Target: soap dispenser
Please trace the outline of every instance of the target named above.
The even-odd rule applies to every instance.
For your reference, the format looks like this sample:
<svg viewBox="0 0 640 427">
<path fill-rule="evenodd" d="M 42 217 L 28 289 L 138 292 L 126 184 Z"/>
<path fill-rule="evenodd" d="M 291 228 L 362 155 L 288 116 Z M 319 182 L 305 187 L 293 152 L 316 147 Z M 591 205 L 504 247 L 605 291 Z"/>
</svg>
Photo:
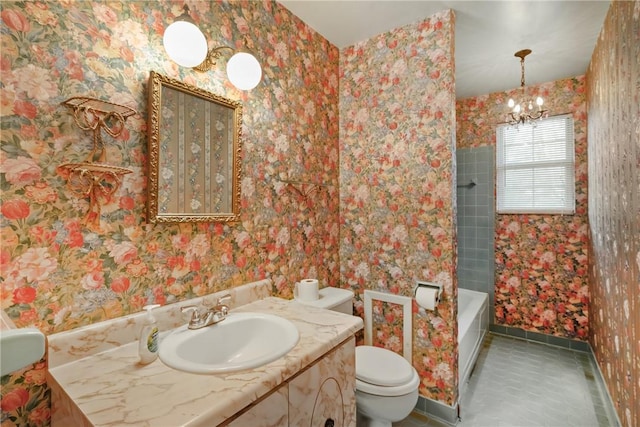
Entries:
<svg viewBox="0 0 640 427">
<path fill-rule="evenodd" d="M 141 364 L 147 364 L 153 362 L 158 356 L 158 338 L 159 332 L 156 320 L 151 310 L 160 306 L 159 304 L 145 305 L 143 308 L 147 313 L 143 322 L 143 325 L 140 333 L 139 344 L 139 355 Z"/>
</svg>

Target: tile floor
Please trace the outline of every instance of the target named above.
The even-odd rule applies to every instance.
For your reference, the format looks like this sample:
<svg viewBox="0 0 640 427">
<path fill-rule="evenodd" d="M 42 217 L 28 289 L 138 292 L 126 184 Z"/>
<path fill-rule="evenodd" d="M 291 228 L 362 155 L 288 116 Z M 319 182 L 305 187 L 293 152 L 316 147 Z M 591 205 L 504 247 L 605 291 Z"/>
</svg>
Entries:
<svg viewBox="0 0 640 427">
<path fill-rule="evenodd" d="M 483 344 L 477 363 L 460 404 L 461 415 L 458 427 L 616 427 L 618 422 L 609 418 L 604 393 L 596 380 L 597 371 L 588 353 L 580 352 L 500 335 L 488 334 Z M 396 427 L 447 427 L 447 425 L 414 412 L 410 417 L 392 425 Z"/>
</svg>

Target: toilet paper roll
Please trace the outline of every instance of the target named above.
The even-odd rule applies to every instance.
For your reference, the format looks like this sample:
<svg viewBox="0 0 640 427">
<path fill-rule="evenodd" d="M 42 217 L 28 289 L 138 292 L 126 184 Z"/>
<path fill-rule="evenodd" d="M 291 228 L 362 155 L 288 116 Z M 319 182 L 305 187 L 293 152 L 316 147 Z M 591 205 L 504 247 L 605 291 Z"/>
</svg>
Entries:
<svg viewBox="0 0 640 427">
<path fill-rule="evenodd" d="M 319 297 L 319 283 L 317 279 L 302 279 L 301 281 L 296 283 L 294 290 L 294 298 L 304 301 L 316 301 Z"/>
<path fill-rule="evenodd" d="M 439 301 L 439 289 L 424 287 L 421 286 L 417 288 L 415 297 L 417 304 L 427 310 L 434 310 L 437 305 Z"/>
</svg>

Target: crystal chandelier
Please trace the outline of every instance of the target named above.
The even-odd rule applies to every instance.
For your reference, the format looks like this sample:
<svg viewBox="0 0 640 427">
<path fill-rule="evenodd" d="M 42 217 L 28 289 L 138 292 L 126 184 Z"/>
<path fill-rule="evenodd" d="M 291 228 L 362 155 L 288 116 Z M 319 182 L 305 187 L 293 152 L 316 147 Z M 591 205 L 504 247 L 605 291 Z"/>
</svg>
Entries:
<svg viewBox="0 0 640 427">
<path fill-rule="evenodd" d="M 515 53 L 515 56 L 520 58 L 521 68 L 521 99 L 517 101 L 511 98 L 508 102 L 508 107 L 512 110 L 507 115 L 506 122 L 510 125 L 528 124 L 544 117 L 547 110 L 542 108 L 544 101 L 539 95 L 534 101 L 532 98 L 528 98 L 525 91 L 525 66 L 524 68 L 525 57 L 532 52 L 530 49 L 524 49 Z"/>
</svg>

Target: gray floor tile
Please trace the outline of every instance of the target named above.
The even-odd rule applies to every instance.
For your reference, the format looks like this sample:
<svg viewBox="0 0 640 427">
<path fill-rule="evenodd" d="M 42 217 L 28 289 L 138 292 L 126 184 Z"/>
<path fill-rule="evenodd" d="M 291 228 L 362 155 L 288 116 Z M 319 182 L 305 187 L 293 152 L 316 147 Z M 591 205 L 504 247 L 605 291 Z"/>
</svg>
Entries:
<svg viewBox="0 0 640 427">
<path fill-rule="evenodd" d="M 607 418 L 609 413 L 603 392 L 594 378 L 593 366 L 587 354 L 576 351 L 489 333 L 482 348 L 475 368 L 471 376 L 465 393 L 460 402 L 461 419 L 456 427 L 616 427 L 616 422 Z M 447 427 L 447 425 L 415 413 L 402 422 L 394 423 L 392 427 Z"/>
</svg>

